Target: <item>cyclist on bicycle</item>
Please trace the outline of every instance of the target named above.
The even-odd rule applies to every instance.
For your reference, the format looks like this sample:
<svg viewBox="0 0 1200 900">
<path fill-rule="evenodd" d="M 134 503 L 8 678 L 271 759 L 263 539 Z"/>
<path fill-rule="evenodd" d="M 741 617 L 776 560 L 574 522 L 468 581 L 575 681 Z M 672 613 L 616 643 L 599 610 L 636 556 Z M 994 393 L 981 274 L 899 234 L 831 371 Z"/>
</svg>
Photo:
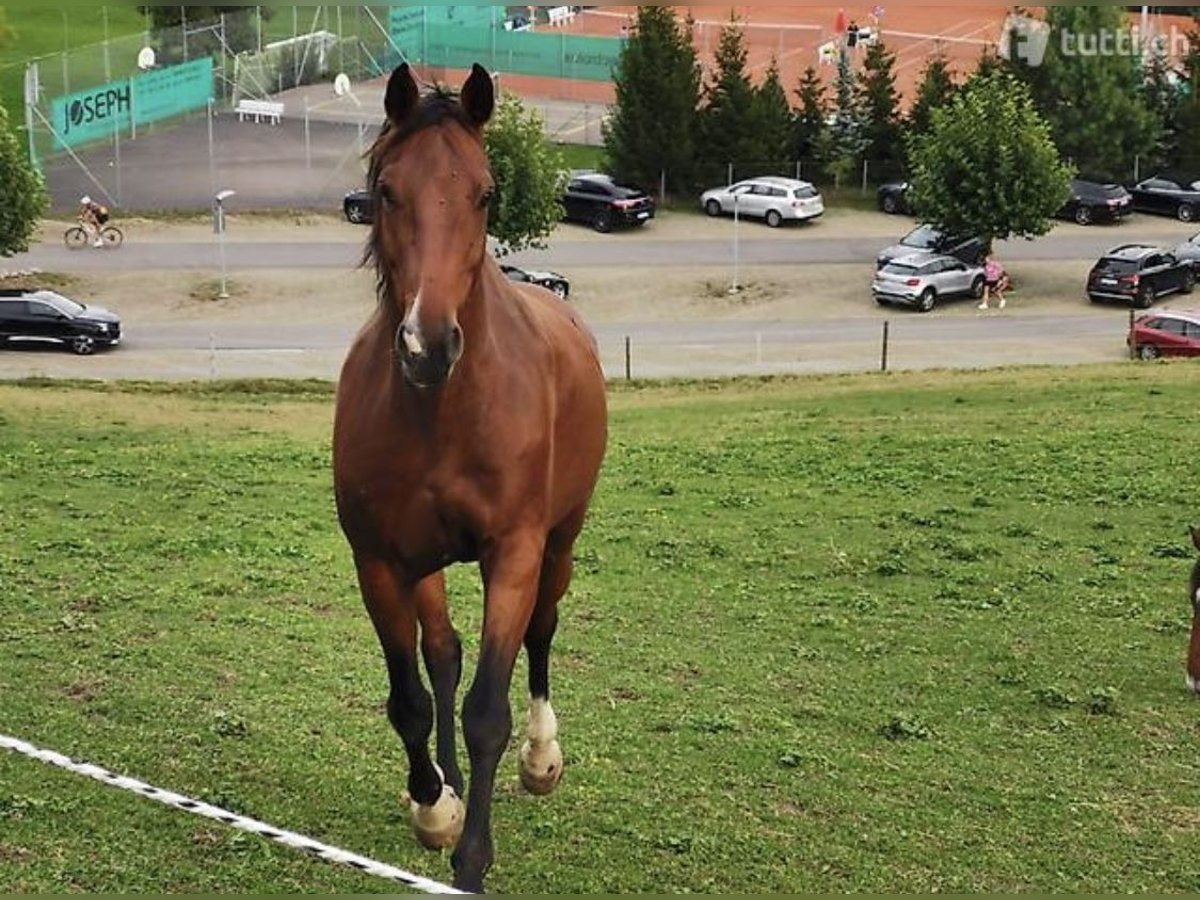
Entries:
<svg viewBox="0 0 1200 900">
<path fill-rule="evenodd" d="M 79 221 L 88 236 L 92 238 L 92 244 L 96 247 L 103 247 L 103 242 L 101 235 L 101 226 L 107 222 L 109 218 L 108 210 L 103 206 L 93 201 L 90 197 L 85 195 L 80 199 Z"/>
</svg>

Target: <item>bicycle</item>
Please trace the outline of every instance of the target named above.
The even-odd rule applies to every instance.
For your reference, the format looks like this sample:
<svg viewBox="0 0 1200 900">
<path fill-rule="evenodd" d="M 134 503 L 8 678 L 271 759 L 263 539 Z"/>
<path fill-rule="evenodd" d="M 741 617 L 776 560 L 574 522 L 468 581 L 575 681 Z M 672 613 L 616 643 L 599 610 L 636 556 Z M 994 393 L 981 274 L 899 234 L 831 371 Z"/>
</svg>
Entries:
<svg viewBox="0 0 1200 900">
<path fill-rule="evenodd" d="M 90 246 L 93 242 L 87 230 L 81 225 L 75 225 L 68 228 L 64 233 L 64 241 L 68 249 L 77 250 Z M 124 237 L 123 232 L 117 227 L 109 223 L 100 227 L 99 236 L 102 243 L 102 249 L 115 249 L 122 245 Z"/>
</svg>

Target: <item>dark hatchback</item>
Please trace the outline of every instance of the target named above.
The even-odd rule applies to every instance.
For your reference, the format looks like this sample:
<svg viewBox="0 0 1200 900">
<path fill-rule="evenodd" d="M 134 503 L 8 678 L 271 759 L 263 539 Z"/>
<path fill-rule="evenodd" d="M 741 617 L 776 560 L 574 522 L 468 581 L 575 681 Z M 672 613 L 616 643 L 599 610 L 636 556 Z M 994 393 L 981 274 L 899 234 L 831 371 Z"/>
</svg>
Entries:
<svg viewBox="0 0 1200 900">
<path fill-rule="evenodd" d="M 509 280 L 520 283 L 529 283 L 543 287 L 565 300 L 569 297 L 570 285 L 566 277 L 553 271 L 529 270 L 507 264 L 501 264 L 500 267 L 503 273 Z"/>
<path fill-rule="evenodd" d="M 563 195 L 564 220 L 590 225 L 596 232 L 606 233 L 618 227 L 642 226 L 655 216 L 656 208 L 653 198 L 638 188 L 617 184 L 610 176 L 596 173 L 577 175 L 571 178 Z"/>
<path fill-rule="evenodd" d="M 1195 275 L 1190 263 L 1179 260 L 1169 252 L 1156 247 L 1138 244 L 1127 244 L 1112 249 L 1099 259 L 1089 273 L 1086 290 L 1090 301 L 1115 300 L 1126 301 L 1139 308 L 1149 308 L 1158 297 L 1173 293 L 1191 294 L 1195 284 Z"/>
<path fill-rule="evenodd" d="M 919 226 L 900 239 L 898 243 L 885 248 L 877 256 L 877 269 L 881 269 L 894 259 L 920 250 L 954 257 L 969 265 L 981 265 L 986 257 L 988 251 L 980 238 L 958 236 L 945 234 L 932 225 L 926 223 Z"/>
<path fill-rule="evenodd" d="M 888 214 L 912 214 L 914 211 L 908 199 L 908 191 L 909 185 L 907 181 L 889 182 L 880 186 L 877 191 L 877 205 L 880 210 Z"/>
<path fill-rule="evenodd" d="M 117 345 L 121 338 L 121 323 L 117 315 L 103 308 L 84 305 L 49 290 L 14 290 L 0 290 L 0 346 L 11 345 L 21 342 L 65 345 L 78 355 L 89 355 L 98 348 Z"/>
<path fill-rule="evenodd" d="M 1069 220 L 1084 226 L 1099 222 L 1116 222 L 1133 212 L 1133 199 L 1129 191 L 1119 184 L 1097 180 L 1081 179 L 1073 179 L 1071 183 L 1071 193 L 1068 199 L 1056 214 L 1057 218 Z"/>
</svg>

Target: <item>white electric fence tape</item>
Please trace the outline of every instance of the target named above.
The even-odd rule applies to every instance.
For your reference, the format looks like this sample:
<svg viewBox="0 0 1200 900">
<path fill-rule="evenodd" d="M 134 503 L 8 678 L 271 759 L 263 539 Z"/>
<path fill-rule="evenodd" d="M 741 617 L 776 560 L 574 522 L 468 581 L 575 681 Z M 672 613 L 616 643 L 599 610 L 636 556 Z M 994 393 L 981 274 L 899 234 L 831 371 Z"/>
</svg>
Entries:
<svg viewBox="0 0 1200 900">
<path fill-rule="evenodd" d="M 401 883 L 421 892 L 433 894 L 460 894 L 465 893 L 443 884 L 300 835 L 172 792 L 160 789 L 126 776 L 118 775 L 93 764 L 77 762 L 57 752 L 43 749 L 12 737 L 0 735 L 0 747 L 118 788 L 124 789 L 172 807 L 223 823 L 332 862 L 348 866 L 364 873 Z"/>
</svg>

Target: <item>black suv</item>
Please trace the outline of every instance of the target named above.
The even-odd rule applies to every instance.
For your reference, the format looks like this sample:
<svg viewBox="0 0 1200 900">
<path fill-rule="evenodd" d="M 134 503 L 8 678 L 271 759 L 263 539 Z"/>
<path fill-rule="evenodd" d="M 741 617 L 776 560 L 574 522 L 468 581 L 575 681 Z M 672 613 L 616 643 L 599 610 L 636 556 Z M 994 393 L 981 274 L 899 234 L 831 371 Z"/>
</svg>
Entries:
<svg viewBox="0 0 1200 900">
<path fill-rule="evenodd" d="M 571 178 L 562 198 L 565 220 L 589 224 L 596 232 L 606 233 L 619 226 L 641 226 L 654 217 L 656 208 L 653 199 L 640 189 L 618 185 L 610 176 L 596 173 L 577 175 Z"/>
<path fill-rule="evenodd" d="M 899 243 L 890 246 L 881 251 L 877 257 L 877 269 L 881 269 L 894 259 L 920 251 L 926 251 L 956 257 L 968 265 L 982 265 L 988 253 L 983 241 L 978 238 L 948 235 L 929 224 L 922 224 L 900 239 Z"/>
<path fill-rule="evenodd" d="M 1108 299 L 1125 300 L 1140 308 L 1149 308 L 1157 297 L 1176 292 L 1187 294 L 1192 292 L 1195 282 L 1195 275 L 1189 262 L 1179 260 L 1171 253 L 1156 247 L 1138 244 L 1127 244 L 1112 249 L 1099 259 L 1090 272 L 1087 281 L 1087 295 L 1093 303 Z"/>
<path fill-rule="evenodd" d="M 0 293 L 0 346 L 19 341 L 42 342 L 65 344 L 76 354 L 88 356 L 101 346 L 113 346 L 119 343 L 121 336 L 120 317 L 104 308 L 83 305 L 50 290 L 25 290 L 3 289 Z"/>
</svg>

